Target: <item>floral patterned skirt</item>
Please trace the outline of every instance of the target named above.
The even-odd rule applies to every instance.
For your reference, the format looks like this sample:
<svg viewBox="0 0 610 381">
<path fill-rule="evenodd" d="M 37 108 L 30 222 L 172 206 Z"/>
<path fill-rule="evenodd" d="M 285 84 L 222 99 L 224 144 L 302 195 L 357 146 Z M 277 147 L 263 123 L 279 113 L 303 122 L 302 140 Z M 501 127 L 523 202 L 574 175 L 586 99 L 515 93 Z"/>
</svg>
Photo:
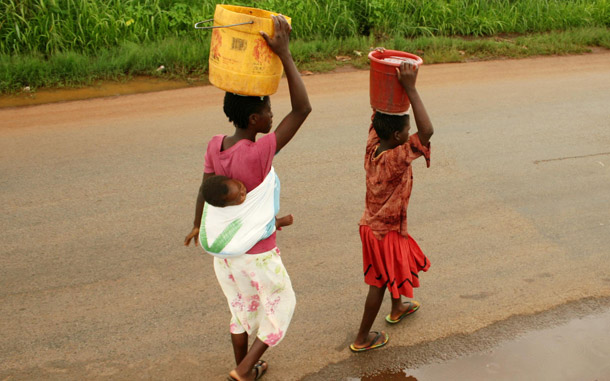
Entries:
<svg viewBox="0 0 610 381">
<path fill-rule="evenodd" d="M 259 339 L 270 346 L 275 346 L 283 339 L 292 318 L 296 302 L 290 279 L 281 260 L 278 247 L 267 252 L 258 254 L 246 254 L 230 259 L 214 258 L 214 267 L 217 278 L 227 299 L 232 316 L 230 324 L 230 333 L 239 334 L 245 332 L 249 335 L 256 334 Z"/>
</svg>

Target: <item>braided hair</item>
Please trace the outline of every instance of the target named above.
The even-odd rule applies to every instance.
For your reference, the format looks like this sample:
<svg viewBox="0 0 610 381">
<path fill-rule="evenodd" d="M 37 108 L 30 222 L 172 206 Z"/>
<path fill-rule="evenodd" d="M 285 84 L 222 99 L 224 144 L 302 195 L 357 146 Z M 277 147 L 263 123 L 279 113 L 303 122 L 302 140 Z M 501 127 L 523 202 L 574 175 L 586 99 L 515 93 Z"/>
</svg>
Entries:
<svg viewBox="0 0 610 381">
<path fill-rule="evenodd" d="M 232 123 L 238 128 L 246 129 L 248 127 L 250 115 L 260 113 L 269 100 L 268 96 L 261 97 L 259 96 L 244 96 L 228 92 L 225 93 L 223 109 L 225 114 Z"/>
<path fill-rule="evenodd" d="M 409 114 L 401 115 L 390 115 L 379 112 L 376 112 L 373 119 L 373 126 L 376 132 L 380 139 L 385 140 L 389 139 L 394 132 L 401 132 L 404 127 L 409 121 Z"/>
</svg>

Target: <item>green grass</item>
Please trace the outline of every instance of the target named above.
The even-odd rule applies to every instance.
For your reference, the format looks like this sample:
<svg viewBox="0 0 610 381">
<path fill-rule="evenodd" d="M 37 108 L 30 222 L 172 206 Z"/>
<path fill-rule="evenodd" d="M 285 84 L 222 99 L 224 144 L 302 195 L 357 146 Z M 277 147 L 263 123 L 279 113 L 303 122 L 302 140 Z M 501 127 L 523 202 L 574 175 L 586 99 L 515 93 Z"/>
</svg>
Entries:
<svg viewBox="0 0 610 381">
<path fill-rule="evenodd" d="M 427 64 L 501 58 L 519 58 L 539 55 L 562 54 L 578 54 L 590 51 L 591 46 L 610 49 L 610 28 L 577 28 L 566 31 L 543 33 L 510 37 L 465 38 L 455 37 L 427 37 L 407 38 L 397 36 L 380 41 L 371 36 L 308 41 L 295 40 L 290 47 L 295 61 L 301 70 L 326 71 L 345 64 L 334 60 L 337 55 L 349 56 L 353 59 L 346 63 L 364 69 L 368 64 L 367 55 L 371 47 L 380 46 L 392 49 L 412 52 L 421 56 Z M 207 70 L 209 43 L 201 43 L 196 39 L 180 39 L 172 37 L 162 41 L 140 44 L 124 43 L 120 46 L 104 50 L 95 56 L 72 52 L 55 54 L 47 60 L 38 55 L 0 56 L 0 92 L 5 93 L 18 91 L 28 85 L 33 89 L 44 87 L 61 87 L 85 85 L 100 79 L 121 79 L 136 75 L 147 75 L 182 79 L 203 77 Z M 157 68 L 162 65 L 166 68 L 158 73 Z"/>
<path fill-rule="evenodd" d="M 609 48 L 610 0 L 304 0 L 235 0 L 228 3 L 277 11 L 293 17 L 292 52 L 299 66 L 304 69 L 327 70 L 336 66 L 332 58 L 337 55 L 352 55 L 354 66 L 365 67 L 368 48 L 380 45 L 401 50 L 420 52 L 428 63 L 449 62 L 496 57 L 520 57 L 539 54 L 566 54 L 586 51 L 591 45 Z M 99 79 L 113 79 L 139 75 L 160 75 L 176 78 L 203 75 L 207 70 L 207 60 L 210 32 L 193 29 L 194 22 L 212 17 L 216 4 L 226 1 L 199 0 L 0 0 L 0 92 L 14 92 L 25 86 L 35 88 L 80 85 Z M 155 71 L 161 64 L 167 68 L 162 72 Z M 354 51 L 364 52 L 360 58 Z M 507 39 L 493 36 L 513 36 Z"/>
<path fill-rule="evenodd" d="M 378 37 L 398 35 L 409 37 L 428 36 L 488 36 L 504 33 L 531 33 L 582 27 L 610 27 L 610 0 L 349 0 L 236 0 L 229 3 L 245 5 L 280 12 L 293 17 L 294 38 L 308 40 L 374 35 Z M 0 5 L 0 54 L 22 54 L 39 53 L 46 56 L 67 51 L 94 53 L 129 42 L 138 44 L 163 40 L 170 37 L 205 39 L 206 32 L 193 30 L 193 23 L 212 17 L 217 1 L 203 0 L 1 0 Z"/>
<path fill-rule="evenodd" d="M 8 56 L 0 54 L 0 92 L 5 93 L 17 91 L 28 85 L 33 89 L 44 87 L 61 87 L 87 85 L 96 80 L 119 79 L 135 75 L 163 76 L 167 78 L 185 78 L 189 76 L 199 77 L 204 75 L 207 70 L 209 44 L 191 39 L 180 39 L 172 37 L 162 41 L 139 44 L 126 42 L 117 47 L 102 50 L 95 57 L 84 53 L 67 52 L 54 54 L 47 59 L 38 54 Z M 166 68 L 162 71 L 156 71 L 162 64 Z"/>
</svg>

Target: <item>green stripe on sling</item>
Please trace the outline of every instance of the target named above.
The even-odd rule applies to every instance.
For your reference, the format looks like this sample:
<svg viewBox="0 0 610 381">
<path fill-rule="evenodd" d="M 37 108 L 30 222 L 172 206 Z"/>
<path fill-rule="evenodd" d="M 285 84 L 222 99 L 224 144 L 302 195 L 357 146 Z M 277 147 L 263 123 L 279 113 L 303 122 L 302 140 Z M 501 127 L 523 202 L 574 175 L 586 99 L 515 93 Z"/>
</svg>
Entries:
<svg viewBox="0 0 610 381">
<path fill-rule="evenodd" d="M 207 251 L 213 253 L 220 253 L 234 237 L 239 229 L 242 227 L 242 223 L 240 219 L 235 220 L 230 223 L 222 232 L 212 244 L 211 246 L 208 245 L 207 234 L 205 224 L 208 208 L 207 202 L 204 207 L 202 219 L 202 223 L 200 229 L 200 241 L 203 248 Z"/>
</svg>

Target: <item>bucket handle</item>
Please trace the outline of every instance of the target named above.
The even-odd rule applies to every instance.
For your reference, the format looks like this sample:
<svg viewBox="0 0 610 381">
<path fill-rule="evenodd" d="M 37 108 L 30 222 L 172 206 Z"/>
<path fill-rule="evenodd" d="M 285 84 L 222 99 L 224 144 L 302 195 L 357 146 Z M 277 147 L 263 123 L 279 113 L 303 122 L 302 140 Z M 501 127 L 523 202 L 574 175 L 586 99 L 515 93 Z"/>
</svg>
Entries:
<svg viewBox="0 0 610 381">
<path fill-rule="evenodd" d="M 210 19 L 202 21 L 201 21 L 194 24 L 194 28 L 197 29 L 209 29 L 220 28 L 224 28 L 242 25 L 248 24 L 252 24 L 255 22 L 253 21 L 246 22 L 234 24 L 221 26 L 209 26 L 205 27 L 199 26 L 199 25 L 204 23 L 213 21 L 215 19 Z"/>
</svg>

